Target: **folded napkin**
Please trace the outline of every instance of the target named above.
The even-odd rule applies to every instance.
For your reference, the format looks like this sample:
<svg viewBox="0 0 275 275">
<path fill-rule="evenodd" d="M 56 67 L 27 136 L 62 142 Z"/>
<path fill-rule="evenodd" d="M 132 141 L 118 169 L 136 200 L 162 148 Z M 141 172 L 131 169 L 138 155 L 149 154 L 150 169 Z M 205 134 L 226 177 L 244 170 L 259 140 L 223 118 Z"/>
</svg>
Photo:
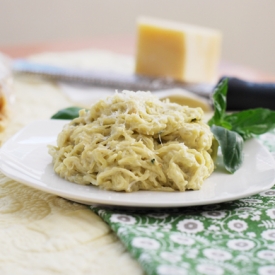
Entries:
<svg viewBox="0 0 275 275">
<path fill-rule="evenodd" d="M 167 209 L 147 209 L 143 210 L 96 207 L 92 205 L 91 209 L 101 217 L 112 229 L 117 235 L 134 258 L 141 264 L 147 275 L 181 275 L 204 274 L 209 275 L 236 274 L 275 274 L 275 187 L 259 194 L 235 201 L 197 207 L 191 207 Z M 275 157 L 275 131 L 258 138 L 270 151 Z"/>
</svg>

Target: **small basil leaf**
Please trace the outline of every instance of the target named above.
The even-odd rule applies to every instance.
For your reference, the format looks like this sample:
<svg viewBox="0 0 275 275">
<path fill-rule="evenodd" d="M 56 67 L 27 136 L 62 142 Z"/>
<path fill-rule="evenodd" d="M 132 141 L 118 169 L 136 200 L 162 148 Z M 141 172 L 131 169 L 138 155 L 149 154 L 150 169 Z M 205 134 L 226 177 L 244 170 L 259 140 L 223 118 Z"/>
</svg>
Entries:
<svg viewBox="0 0 275 275">
<path fill-rule="evenodd" d="M 245 140 L 249 138 L 254 134 L 256 135 L 260 135 L 269 131 L 275 128 L 275 112 L 268 109 L 262 108 L 258 108 L 254 109 L 251 109 L 225 116 L 225 120 L 232 125 L 232 130 L 239 133 Z"/>
<path fill-rule="evenodd" d="M 211 130 L 214 136 L 217 140 L 221 148 L 222 153 L 223 157 L 223 161 L 225 166 L 225 168 L 228 172 L 233 173 L 241 166 L 243 158 L 242 152 L 243 146 L 243 138 L 237 133 L 229 130 L 222 127 L 213 125 L 212 127 L 211 125 Z"/>
<path fill-rule="evenodd" d="M 78 107 L 70 107 L 60 110 L 55 114 L 50 118 L 52 119 L 64 119 L 71 120 L 79 116 L 79 111 L 84 108 Z"/>
<path fill-rule="evenodd" d="M 228 79 L 226 78 L 222 80 L 221 80 L 215 89 L 213 96 L 214 114 L 212 118 L 207 122 L 210 126 L 214 125 L 218 125 L 226 128 L 230 130 L 231 126 L 227 121 L 224 121 L 224 117 L 226 114 L 226 99 L 228 83 Z"/>
</svg>

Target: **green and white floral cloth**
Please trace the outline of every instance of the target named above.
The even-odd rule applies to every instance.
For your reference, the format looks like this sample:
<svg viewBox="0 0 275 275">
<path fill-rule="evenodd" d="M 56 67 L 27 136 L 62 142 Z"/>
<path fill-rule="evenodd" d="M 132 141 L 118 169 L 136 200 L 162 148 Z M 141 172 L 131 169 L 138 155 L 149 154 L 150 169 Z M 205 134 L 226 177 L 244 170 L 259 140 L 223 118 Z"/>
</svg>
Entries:
<svg viewBox="0 0 275 275">
<path fill-rule="evenodd" d="M 212 275 L 233 274 L 252 275 L 256 274 L 265 275 L 275 275 L 275 187 L 259 194 L 238 200 L 219 204 L 184 208 L 151 210 L 120 209 L 96 207 L 90 207 L 108 223 L 127 248 L 134 258 L 138 260 L 147 275 L 189 275 L 196 274 Z M 258 138 L 269 150 L 275 157 L 275 132 L 271 132 Z"/>
</svg>

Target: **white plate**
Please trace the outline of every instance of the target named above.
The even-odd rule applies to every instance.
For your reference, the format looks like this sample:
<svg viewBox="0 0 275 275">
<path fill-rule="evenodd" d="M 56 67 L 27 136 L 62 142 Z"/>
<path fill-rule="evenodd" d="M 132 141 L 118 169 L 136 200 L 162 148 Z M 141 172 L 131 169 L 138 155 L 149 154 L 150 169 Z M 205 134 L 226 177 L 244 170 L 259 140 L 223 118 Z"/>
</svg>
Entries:
<svg viewBox="0 0 275 275">
<path fill-rule="evenodd" d="M 227 173 L 219 163 L 217 169 L 204 183 L 202 189 L 198 191 L 176 192 L 162 192 L 140 191 L 132 193 L 124 193 L 109 191 L 105 191 L 93 186 L 84 186 L 69 182 L 61 178 L 55 174 L 51 163 L 52 159 L 48 152 L 47 144 L 56 144 L 57 135 L 61 130 L 64 124 L 69 122 L 62 120 L 45 120 L 35 122 L 24 128 L 4 144 L 0 152 L 0 169 L 7 176 L 15 180 L 34 188 L 72 200 L 86 204 L 96 204 L 138 207 L 164 207 L 189 206 L 218 203 L 237 199 L 261 192 L 272 187 L 274 183 L 275 175 L 275 161 L 269 152 L 257 141 L 253 139 L 245 142 L 244 151 L 244 162 L 241 168 L 232 175 Z"/>
</svg>

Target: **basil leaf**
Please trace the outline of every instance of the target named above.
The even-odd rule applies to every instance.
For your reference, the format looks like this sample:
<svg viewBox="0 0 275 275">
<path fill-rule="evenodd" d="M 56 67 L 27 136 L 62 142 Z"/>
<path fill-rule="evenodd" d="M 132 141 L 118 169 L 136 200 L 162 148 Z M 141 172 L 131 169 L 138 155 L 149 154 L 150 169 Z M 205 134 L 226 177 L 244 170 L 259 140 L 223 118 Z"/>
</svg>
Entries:
<svg viewBox="0 0 275 275">
<path fill-rule="evenodd" d="M 60 110 L 55 114 L 50 118 L 52 119 L 64 119 L 71 120 L 79 116 L 79 111 L 84 108 L 78 107 L 70 107 Z"/>
<path fill-rule="evenodd" d="M 243 150 L 243 138 L 237 133 L 233 131 L 231 131 L 222 127 L 213 125 L 212 127 L 211 125 L 211 130 L 216 139 L 220 145 L 223 157 L 223 161 L 225 166 L 225 168 L 228 172 L 233 173 L 241 166 L 243 159 L 242 148 Z"/>
<path fill-rule="evenodd" d="M 233 126 L 231 130 L 236 132 L 240 134 L 245 140 L 249 138 L 254 134 L 256 135 L 260 135 L 269 131 L 275 128 L 275 112 L 271 110 L 263 108 L 252 109 L 243 111 L 225 116 L 225 120 Z"/>
<path fill-rule="evenodd" d="M 228 83 L 228 78 L 223 78 L 225 79 L 221 80 L 215 89 L 213 96 L 214 114 L 212 118 L 207 122 L 210 126 L 214 125 L 218 125 L 229 129 L 231 128 L 231 124 L 224 120 L 224 118 L 226 114 L 226 99 Z"/>
</svg>

